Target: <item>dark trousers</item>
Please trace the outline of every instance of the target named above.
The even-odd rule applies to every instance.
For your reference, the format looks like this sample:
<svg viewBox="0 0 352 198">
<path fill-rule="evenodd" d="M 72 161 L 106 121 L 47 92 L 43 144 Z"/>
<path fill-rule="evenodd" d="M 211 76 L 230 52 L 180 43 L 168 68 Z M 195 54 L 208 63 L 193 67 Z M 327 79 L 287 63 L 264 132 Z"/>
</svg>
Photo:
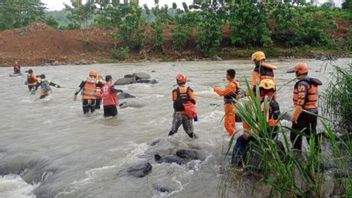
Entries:
<svg viewBox="0 0 352 198">
<path fill-rule="evenodd" d="M 318 143 L 319 137 L 318 137 L 316 129 L 317 125 L 317 118 L 318 112 L 317 108 L 312 110 L 308 110 L 313 114 L 309 114 L 305 112 L 302 112 L 299 117 L 297 121 L 297 123 L 293 123 L 291 128 L 292 128 L 290 135 L 290 139 L 294 149 L 301 150 L 302 148 L 302 136 L 305 136 L 308 142 L 309 145 L 311 140 L 310 138 L 312 134 L 314 138 L 314 142 L 315 140 L 316 142 L 317 149 L 319 147 Z M 314 114 L 316 115 L 311 115 Z"/>
<path fill-rule="evenodd" d="M 104 106 L 104 117 L 113 117 L 117 115 L 118 113 L 116 105 L 110 105 L 108 106 Z"/>
<path fill-rule="evenodd" d="M 237 140 L 235 145 L 233 149 L 232 158 L 231 164 L 237 166 L 242 166 L 244 163 L 245 158 L 248 150 L 248 146 L 251 141 L 255 141 L 257 140 L 253 137 L 252 136 L 247 139 L 242 135 L 237 139 Z M 277 135 L 277 133 L 278 127 L 274 127 L 269 129 L 270 133 L 268 138 L 275 139 Z"/>
<path fill-rule="evenodd" d="M 86 114 L 89 112 L 94 113 L 95 109 L 96 101 L 95 99 L 83 99 L 82 102 L 83 113 Z"/>
<path fill-rule="evenodd" d="M 98 99 L 96 99 L 96 103 L 95 107 L 96 111 L 98 109 L 100 109 L 101 105 L 101 103 L 102 99 L 100 98 Z"/>
</svg>

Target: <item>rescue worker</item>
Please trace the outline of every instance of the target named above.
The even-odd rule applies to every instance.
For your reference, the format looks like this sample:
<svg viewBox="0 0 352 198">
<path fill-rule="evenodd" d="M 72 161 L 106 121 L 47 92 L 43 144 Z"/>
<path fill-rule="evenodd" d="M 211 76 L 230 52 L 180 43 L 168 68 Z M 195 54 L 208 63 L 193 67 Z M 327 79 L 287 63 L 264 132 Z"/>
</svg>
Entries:
<svg viewBox="0 0 352 198">
<path fill-rule="evenodd" d="M 102 88 L 102 94 L 104 113 L 104 117 L 115 117 L 118 113 L 117 107 L 119 103 L 117 92 L 123 92 L 114 88 L 111 75 L 107 75 L 105 78 L 106 83 L 105 84 Z"/>
<path fill-rule="evenodd" d="M 256 92 L 256 85 L 260 83 L 262 79 L 273 79 L 275 82 L 274 75 L 274 70 L 278 69 L 277 68 L 276 66 L 266 63 L 265 64 L 266 58 L 264 52 L 260 51 L 256 51 L 258 52 L 253 53 L 251 57 L 252 61 L 254 62 L 255 66 L 253 70 L 252 76 L 251 87 L 255 94 Z"/>
<path fill-rule="evenodd" d="M 264 113 L 264 109 L 267 113 L 266 118 L 269 129 L 267 131 L 271 134 L 259 134 L 259 136 L 267 137 L 272 139 L 276 138 L 278 129 L 278 121 L 280 114 L 280 108 L 278 103 L 275 99 L 276 86 L 274 81 L 271 79 L 264 79 L 259 83 L 260 101 L 261 99 L 262 110 Z M 250 135 L 251 129 L 249 125 L 245 122 L 243 122 L 244 133 L 237 140 L 233 150 L 232 159 L 232 165 L 239 167 L 242 166 L 245 159 L 248 148 L 248 144 L 252 141 L 256 141 L 254 137 Z M 268 102 L 268 103 L 264 103 L 266 97 Z M 265 104 L 269 106 L 266 107 L 264 106 Z M 277 142 L 279 143 L 282 148 L 281 143 Z"/>
<path fill-rule="evenodd" d="M 50 86 L 53 86 L 57 88 L 61 88 L 61 86 L 55 83 L 51 82 L 47 80 L 45 74 L 40 74 L 38 82 L 35 88 L 37 90 L 39 86 L 41 88 L 40 93 L 40 98 L 38 99 L 43 99 L 51 94 L 52 91 Z"/>
<path fill-rule="evenodd" d="M 37 86 L 38 80 L 37 76 L 34 73 L 32 69 L 30 69 L 26 72 L 28 73 L 27 76 L 27 80 L 25 84 L 28 86 L 29 91 L 33 94 L 35 94 L 35 87 Z"/>
<path fill-rule="evenodd" d="M 102 91 L 101 87 L 97 86 L 96 89 L 96 104 L 95 109 L 98 110 L 99 110 L 101 106 L 102 96 Z M 99 83 L 100 83 L 104 84 L 103 79 L 104 78 L 100 75 L 99 75 L 97 80 L 98 82 Z"/>
<path fill-rule="evenodd" d="M 294 110 L 291 121 L 292 121 L 292 130 L 290 136 L 291 141 L 294 149 L 301 151 L 302 147 L 302 135 L 306 136 L 308 143 L 310 143 L 310 136 L 313 135 L 317 146 L 318 142 L 318 137 L 316 129 L 317 125 L 318 107 L 318 87 L 323 84 L 319 79 L 308 77 L 308 65 L 305 63 L 299 63 L 294 68 L 298 82 L 294 85 L 293 98 Z"/>
<path fill-rule="evenodd" d="M 18 62 L 19 61 L 16 61 L 14 67 L 14 74 L 21 74 L 21 67 Z"/>
<path fill-rule="evenodd" d="M 238 98 L 240 93 L 240 89 L 239 82 L 235 80 L 236 72 L 234 69 L 228 69 L 227 72 L 226 78 L 228 82 L 228 85 L 224 88 L 226 89 L 222 89 L 218 87 L 213 88 L 214 92 L 216 92 L 219 96 L 223 96 L 224 98 L 224 109 L 225 113 L 224 124 L 226 130 L 229 136 L 233 136 L 236 131 L 236 122 L 235 105 L 236 101 Z"/>
<path fill-rule="evenodd" d="M 93 70 L 89 73 L 89 77 L 84 81 L 82 81 L 74 95 L 74 100 L 77 100 L 77 96 L 79 92 L 81 92 L 82 98 L 82 105 L 83 113 L 86 114 L 90 112 L 93 113 L 95 112 L 96 100 L 96 88 L 97 86 L 102 87 L 103 85 L 102 83 L 97 81 L 97 72 L 94 70 Z"/>
<path fill-rule="evenodd" d="M 185 114 L 185 108 L 184 104 L 190 102 L 195 105 L 196 104 L 196 100 L 194 95 L 194 91 L 189 87 L 186 87 L 187 77 L 183 74 L 181 73 L 176 76 L 176 79 L 178 87 L 172 91 L 172 97 L 174 112 L 173 116 L 172 127 L 168 135 L 171 136 L 175 134 L 178 130 L 181 125 L 182 125 L 184 130 L 188 135 L 191 138 L 197 138 L 197 137 L 194 132 L 193 123 L 193 119 L 195 119 L 196 118 L 191 118 Z"/>
</svg>

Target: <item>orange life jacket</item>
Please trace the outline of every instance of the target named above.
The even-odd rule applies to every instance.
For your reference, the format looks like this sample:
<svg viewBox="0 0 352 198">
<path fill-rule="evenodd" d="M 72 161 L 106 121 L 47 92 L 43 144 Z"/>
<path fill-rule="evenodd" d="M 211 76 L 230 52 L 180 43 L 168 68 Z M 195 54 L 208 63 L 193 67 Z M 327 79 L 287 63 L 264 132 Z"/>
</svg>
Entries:
<svg viewBox="0 0 352 198">
<path fill-rule="evenodd" d="M 27 74 L 27 84 L 28 86 L 32 86 L 36 85 L 38 81 L 36 76 L 33 72 L 32 74 Z"/>
<path fill-rule="evenodd" d="M 235 84 L 236 88 L 234 91 L 235 92 L 233 92 L 229 95 L 224 96 L 224 103 L 227 104 L 232 103 L 233 105 L 236 101 L 237 97 L 240 93 L 239 86 L 240 88 L 239 82 L 235 80 L 231 82 L 229 82 Z"/>
<path fill-rule="evenodd" d="M 277 67 L 275 66 L 270 64 L 264 63 L 260 64 L 262 65 L 256 65 L 253 71 L 252 78 L 252 87 L 254 88 L 255 85 L 260 83 L 261 80 L 266 79 L 271 79 L 275 80 L 274 77 L 274 71 L 272 71 L 277 69 Z"/>
<path fill-rule="evenodd" d="M 85 84 L 82 91 L 82 99 L 96 99 L 96 86 L 97 88 L 96 84 L 97 82 L 95 78 L 91 78 L 89 76 L 85 82 Z"/>
<path fill-rule="evenodd" d="M 299 105 L 303 107 L 303 109 L 315 109 L 319 106 L 317 105 L 319 97 L 318 86 L 322 85 L 322 83 L 319 79 L 311 78 L 307 78 L 297 82 L 295 85 L 293 93 L 293 98 L 294 106 L 295 106 Z"/>
</svg>

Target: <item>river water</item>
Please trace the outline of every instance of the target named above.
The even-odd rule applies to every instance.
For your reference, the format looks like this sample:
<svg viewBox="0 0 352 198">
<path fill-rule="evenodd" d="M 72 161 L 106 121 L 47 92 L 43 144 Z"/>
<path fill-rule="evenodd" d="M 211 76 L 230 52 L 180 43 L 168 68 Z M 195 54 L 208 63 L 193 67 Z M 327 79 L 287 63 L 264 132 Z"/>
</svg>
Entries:
<svg viewBox="0 0 352 198">
<path fill-rule="evenodd" d="M 211 92 L 211 86 L 225 86 L 225 71 L 229 68 L 235 68 L 243 89 L 245 77 L 249 78 L 253 67 L 251 61 L 194 62 L 113 64 L 79 66 L 34 67 L 35 74 L 45 73 L 48 79 L 65 87 L 60 89 L 53 88 L 53 94 L 51 98 L 39 101 L 36 96 L 30 95 L 24 83 L 25 77 L 7 77 L 13 69 L 0 67 L 0 102 L 0 197 L 18 198 L 39 197 L 83 197 L 137 197 L 219 197 L 219 183 L 222 177 L 221 167 L 228 162 L 223 160 L 229 139 L 226 134 L 221 122 L 223 116 L 222 99 Z M 119 110 L 119 116 L 115 119 L 104 119 L 101 111 L 89 116 L 83 116 L 80 101 L 73 101 L 74 90 L 87 75 L 91 69 L 96 69 L 101 75 L 111 74 L 115 80 L 126 74 L 137 72 L 147 72 L 160 83 L 154 85 L 140 84 L 122 86 L 118 87 L 138 98 L 129 100 L 136 106 Z M 198 97 L 199 121 L 195 123 L 195 133 L 200 137 L 196 140 L 191 140 L 181 129 L 174 137 L 167 137 L 172 121 L 172 105 L 170 93 L 175 85 L 175 76 L 179 71 L 188 75 L 189 83 Z M 331 70 L 330 63 L 314 60 L 292 60 L 270 62 L 280 67 L 275 75 L 280 88 L 295 76 L 285 72 L 297 62 L 305 61 L 311 66 L 311 76 L 320 78 L 326 85 L 331 78 Z M 205 162 L 195 161 L 184 166 L 173 164 L 157 164 L 152 160 L 153 153 L 170 154 L 179 149 L 188 148 L 199 148 L 207 155 Z M 153 164 L 153 171 L 145 178 L 135 178 L 117 173 L 132 164 L 147 160 Z M 280 90 L 278 97 L 283 112 L 292 111 L 291 96 L 293 81 Z M 247 192 L 236 192 L 236 186 L 233 194 L 229 193 L 228 197 L 245 197 Z M 339 65 L 351 64 L 351 59 L 340 59 L 332 63 Z M 161 193 L 155 190 L 154 186 L 160 186 L 170 189 L 170 192 Z M 155 140 L 161 140 L 157 146 L 149 146 Z M 242 125 L 238 123 L 236 128 L 241 129 Z"/>
</svg>

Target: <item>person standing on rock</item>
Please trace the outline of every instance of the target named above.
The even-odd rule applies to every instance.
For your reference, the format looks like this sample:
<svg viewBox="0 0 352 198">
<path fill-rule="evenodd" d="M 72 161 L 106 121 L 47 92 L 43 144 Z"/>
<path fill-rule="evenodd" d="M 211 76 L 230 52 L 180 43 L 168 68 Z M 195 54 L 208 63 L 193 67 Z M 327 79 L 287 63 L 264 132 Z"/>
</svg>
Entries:
<svg viewBox="0 0 352 198">
<path fill-rule="evenodd" d="M 305 63 L 299 63 L 294 68 L 298 82 L 294 85 L 293 97 L 294 111 L 292 115 L 292 128 L 290 136 L 291 141 L 294 149 L 301 151 L 302 147 L 302 135 L 307 138 L 308 143 L 313 140 L 310 139 L 311 135 L 314 137 L 315 145 L 319 146 L 318 143 L 319 137 L 316 130 L 317 125 L 318 109 L 318 97 L 319 99 L 318 91 L 318 87 L 322 85 L 322 83 L 319 79 L 308 77 L 308 65 Z"/>
<path fill-rule="evenodd" d="M 254 62 L 255 66 L 253 70 L 252 76 L 251 87 L 255 94 L 256 92 L 256 85 L 259 85 L 260 81 L 264 79 L 273 79 L 275 82 L 274 77 L 274 70 L 276 70 L 278 68 L 274 65 L 270 65 L 272 64 L 265 63 L 266 59 L 265 53 L 261 51 L 256 51 L 258 52 L 253 53 L 251 57 L 252 61 Z"/>
<path fill-rule="evenodd" d="M 197 137 L 194 132 L 193 123 L 193 119 L 197 120 L 195 109 L 196 100 L 194 95 L 194 91 L 189 87 L 186 87 L 187 77 L 183 74 L 181 73 L 176 76 L 176 79 L 178 87 L 172 91 L 172 97 L 174 112 L 173 116 L 172 127 L 168 135 L 171 136 L 175 134 L 178 130 L 182 124 L 183 128 L 190 138 L 195 138 Z M 187 113 L 190 112 L 192 113 Z"/>
<path fill-rule="evenodd" d="M 122 91 L 120 90 L 115 89 L 112 81 L 112 77 L 111 75 L 107 75 L 105 78 L 106 83 L 105 84 L 102 88 L 102 94 L 104 113 L 104 117 L 115 117 L 118 113 L 117 106 L 119 105 L 119 101 L 117 93 Z"/>
<path fill-rule="evenodd" d="M 21 74 L 21 67 L 19 63 L 17 62 L 19 61 L 16 61 L 14 67 L 14 74 Z"/>
<path fill-rule="evenodd" d="M 224 112 L 225 110 L 224 125 L 226 130 L 229 136 L 232 136 L 236 131 L 236 122 L 235 105 L 236 101 L 238 98 L 240 94 L 240 87 L 239 82 L 235 80 L 236 72 L 234 69 L 228 69 L 227 71 L 226 78 L 228 81 L 228 85 L 224 88 L 226 89 L 222 89 L 218 87 L 213 88 L 214 92 L 218 94 L 219 96 L 223 96 L 224 98 Z"/>
<path fill-rule="evenodd" d="M 81 82 L 78 89 L 75 93 L 74 96 L 74 100 L 77 100 L 77 96 L 81 91 L 82 99 L 82 103 L 83 113 L 86 114 L 90 112 L 90 113 L 94 113 L 95 112 L 96 100 L 96 89 L 98 86 L 101 87 L 104 85 L 102 83 L 97 81 L 97 72 L 94 70 L 93 70 L 89 73 L 89 77 L 86 80 Z"/>
</svg>

